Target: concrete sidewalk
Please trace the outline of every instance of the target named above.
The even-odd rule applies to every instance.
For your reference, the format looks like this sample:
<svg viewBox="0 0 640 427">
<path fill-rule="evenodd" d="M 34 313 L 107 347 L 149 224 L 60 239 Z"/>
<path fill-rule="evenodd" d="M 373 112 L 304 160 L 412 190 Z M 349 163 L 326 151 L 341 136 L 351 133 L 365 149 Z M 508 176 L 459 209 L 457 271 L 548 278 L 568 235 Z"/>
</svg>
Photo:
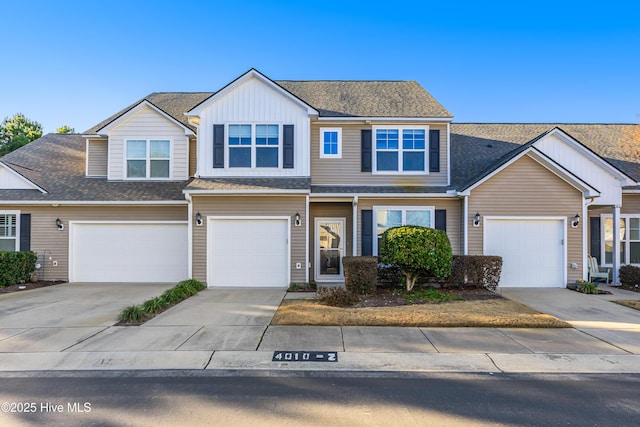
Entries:
<svg viewBox="0 0 640 427">
<path fill-rule="evenodd" d="M 185 301 L 139 327 L 92 326 L 35 328 L 0 328 L 0 372 L 34 371 L 153 370 L 226 370 L 247 372 L 264 371 L 440 372 L 533 373 L 640 373 L 640 316 L 637 311 L 619 306 L 599 296 L 588 296 L 563 289 L 551 290 L 503 290 L 503 294 L 577 325 L 575 329 L 438 328 L 269 326 L 271 319 L 286 293 L 281 289 L 208 289 Z M 321 352 L 336 352 L 338 362 L 271 361 L 275 351 Z M 583 310 L 585 318 L 576 317 Z"/>
</svg>

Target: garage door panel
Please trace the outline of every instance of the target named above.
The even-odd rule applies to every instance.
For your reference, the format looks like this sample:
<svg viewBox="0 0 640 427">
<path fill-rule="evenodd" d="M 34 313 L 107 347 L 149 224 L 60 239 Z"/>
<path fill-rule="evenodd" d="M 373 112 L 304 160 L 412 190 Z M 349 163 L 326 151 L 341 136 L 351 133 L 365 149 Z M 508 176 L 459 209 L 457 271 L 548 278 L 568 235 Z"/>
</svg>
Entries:
<svg viewBox="0 0 640 427">
<path fill-rule="evenodd" d="M 528 220 L 506 219 L 487 219 L 485 225 L 485 243 L 484 254 L 489 255 L 500 255 L 503 259 L 503 269 L 499 286 L 512 287 L 564 287 L 565 252 L 564 243 L 565 234 L 564 230 L 565 226 L 563 220 L 551 219 L 536 219 Z"/>
<path fill-rule="evenodd" d="M 287 286 L 289 265 L 288 260 L 288 222 L 283 219 L 211 219 L 209 241 L 209 282 L 210 286 L 267 287 L 282 287 Z"/>
<path fill-rule="evenodd" d="M 73 224 L 71 248 L 71 279 L 75 281 L 100 282 L 175 282 L 188 278 L 188 240 L 186 224 L 113 223 L 94 224 Z"/>
</svg>

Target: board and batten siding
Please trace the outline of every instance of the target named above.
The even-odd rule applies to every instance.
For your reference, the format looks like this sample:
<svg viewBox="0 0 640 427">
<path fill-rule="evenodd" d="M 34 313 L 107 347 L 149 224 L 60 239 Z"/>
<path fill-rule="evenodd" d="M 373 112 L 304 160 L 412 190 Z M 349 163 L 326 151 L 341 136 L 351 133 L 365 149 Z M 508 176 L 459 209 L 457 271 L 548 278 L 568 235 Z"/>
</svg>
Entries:
<svg viewBox="0 0 640 427">
<path fill-rule="evenodd" d="M 107 176 L 108 162 L 108 143 L 107 139 L 87 139 L 87 176 L 103 177 Z"/>
<path fill-rule="evenodd" d="M 362 239 L 361 210 L 371 210 L 377 206 L 395 206 L 408 207 L 412 206 L 421 207 L 433 207 L 437 210 L 446 210 L 446 232 L 452 247 L 452 251 L 454 255 L 462 254 L 462 232 L 460 226 L 460 222 L 462 201 L 460 199 L 448 198 L 359 198 L 358 205 L 358 224 L 357 236 L 358 248 L 357 253 L 362 255 Z M 374 228 L 376 219 L 374 217 Z M 374 229 L 374 236 L 376 234 Z"/>
<path fill-rule="evenodd" d="M 69 221 L 136 221 L 186 221 L 188 214 L 186 204 L 182 206 L 60 206 L 56 207 L 48 206 L 18 205 L 7 208 L 13 210 L 20 210 L 20 214 L 31 214 L 31 250 L 39 255 L 44 255 L 48 258 L 44 262 L 44 275 L 44 280 L 68 280 L 69 267 L 68 263 L 69 247 Z M 57 218 L 61 219 L 64 225 L 64 230 L 57 230 L 56 223 Z M 53 268 L 52 261 L 57 261 L 57 266 Z"/>
<path fill-rule="evenodd" d="M 417 125 L 422 126 L 429 126 L 429 130 L 440 130 L 440 172 L 431 172 L 427 175 L 389 174 L 375 174 L 371 172 L 361 172 L 361 129 L 372 129 L 371 125 L 322 122 L 312 122 L 311 127 L 311 170 L 312 184 L 317 185 L 441 185 L 447 185 L 447 125 L 430 123 L 406 123 L 401 126 Z M 330 158 L 320 158 L 320 128 L 342 128 L 342 157 L 338 159 Z M 375 137 L 371 144 L 375 147 Z M 376 123 L 376 127 L 385 125 Z M 371 152 L 375 155 L 375 148 Z M 389 127 L 399 126 L 395 124 Z M 425 165 L 428 169 L 428 161 Z"/>
<path fill-rule="evenodd" d="M 200 123 L 198 133 L 199 142 L 198 147 L 198 171 L 201 177 L 236 176 L 310 176 L 309 159 L 309 131 L 310 121 L 306 108 L 254 77 L 233 88 L 228 92 L 203 109 L 200 114 Z M 225 124 L 225 140 L 228 135 L 227 124 L 255 124 L 280 124 L 280 143 L 279 152 L 280 166 L 282 166 L 282 125 L 294 125 L 294 168 L 289 169 L 259 168 L 250 169 L 244 168 L 213 168 L 213 125 Z M 228 162 L 228 149 L 225 141 L 225 162 Z"/>
<path fill-rule="evenodd" d="M 342 242 L 345 248 L 344 254 L 347 256 L 352 256 L 352 203 L 327 202 L 310 203 L 309 234 L 309 259 L 311 264 L 310 275 L 310 279 L 315 278 L 315 259 L 317 250 L 315 218 L 344 218 L 346 229 L 342 237 Z"/>
<path fill-rule="evenodd" d="M 466 219 L 468 230 L 468 255 L 492 255 L 483 253 L 483 230 L 482 219 L 479 227 L 473 227 L 473 220 L 476 213 L 480 213 L 481 217 L 496 216 L 525 217 L 547 217 L 558 216 L 567 218 L 567 278 L 569 282 L 582 278 L 582 261 L 583 257 L 582 228 L 587 222 L 582 220 L 577 228 L 572 228 L 570 224 L 574 214 L 582 212 L 582 196 L 581 192 L 531 158 L 526 155 L 472 190 L 468 202 L 468 214 Z M 571 262 L 578 264 L 576 269 L 570 269 Z"/>
<path fill-rule="evenodd" d="M 272 216 L 286 216 L 291 218 L 290 264 L 291 268 L 290 274 L 291 282 L 305 282 L 306 240 L 307 219 L 304 214 L 306 209 L 306 199 L 305 195 L 285 196 L 202 196 L 192 195 L 193 212 L 200 212 L 204 222 L 203 226 L 193 226 L 193 262 L 192 278 L 207 283 L 207 216 L 249 217 Z M 302 224 L 296 228 L 293 223 L 293 218 L 296 213 L 300 213 Z M 302 269 L 295 269 L 296 263 L 301 263 Z"/>
<path fill-rule="evenodd" d="M 184 129 L 148 106 L 144 106 L 125 121 L 112 129 L 109 134 L 109 163 L 108 180 L 119 180 L 126 179 L 125 172 L 126 156 L 125 139 L 133 138 L 148 139 L 169 139 L 171 143 L 171 174 L 170 179 L 177 180 L 188 180 L 188 147 L 189 141 Z"/>
</svg>

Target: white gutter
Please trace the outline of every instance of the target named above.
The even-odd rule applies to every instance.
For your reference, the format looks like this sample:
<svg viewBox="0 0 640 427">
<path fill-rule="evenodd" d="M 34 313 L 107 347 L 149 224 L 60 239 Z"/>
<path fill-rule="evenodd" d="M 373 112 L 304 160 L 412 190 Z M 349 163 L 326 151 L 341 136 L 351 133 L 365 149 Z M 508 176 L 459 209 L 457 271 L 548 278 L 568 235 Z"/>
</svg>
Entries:
<svg viewBox="0 0 640 427">
<path fill-rule="evenodd" d="M 357 257 L 357 238 L 358 222 L 357 218 L 358 204 L 358 197 L 356 194 L 353 198 L 352 207 L 352 255 Z"/>
<path fill-rule="evenodd" d="M 414 198 L 418 197 L 437 198 L 457 198 L 461 195 L 457 193 L 357 193 L 357 196 L 361 198 Z M 338 198 L 349 199 L 353 197 L 355 193 L 311 193 L 311 198 Z"/>
<path fill-rule="evenodd" d="M 424 122 L 451 122 L 454 118 L 427 118 L 405 117 L 318 117 L 317 121 L 328 122 L 337 121 L 342 122 L 346 122 L 350 121 L 355 122 Z"/>
<path fill-rule="evenodd" d="M 185 194 L 219 195 L 219 194 L 230 195 L 236 194 L 241 195 L 246 195 L 250 194 L 255 195 L 270 195 L 293 194 L 302 194 L 300 195 L 310 194 L 310 190 L 272 190 L 274 189 L 260 190 L 253 189 L 251 190 L 192 190 L 187 189 L 183 190 L 184 195 Z"/>
<path fill-rule="evenodd" d="M 0 205 L 50 205 L 54 206 L 61 205 L 71 205 L 75 206 L 82 205 L 186 205 L 189 203 L 186 201 L 69 201 L 47 200 L 41 200 L 37 201 L 31 200 L 0 200 Z"/>
</svg>

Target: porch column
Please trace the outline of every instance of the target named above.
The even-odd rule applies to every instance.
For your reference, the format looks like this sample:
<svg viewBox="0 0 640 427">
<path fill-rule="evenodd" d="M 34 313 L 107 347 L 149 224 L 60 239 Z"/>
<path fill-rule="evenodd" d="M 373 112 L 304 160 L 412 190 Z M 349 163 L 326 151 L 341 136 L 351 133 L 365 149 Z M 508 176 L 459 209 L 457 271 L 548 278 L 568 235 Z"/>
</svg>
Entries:
<svg viewBox="0 0 640 427">
<path fill-rule="evenodd" d="M 613 270 L 612 285 L 617 286 L 619 282 L 620 255 L 620 205 L 614 205 L 613 212 L 612 223 L 613 221 L 613 255 L 612 266 Z"/>
<path fill-rule="evenodd" d="M 357 195 L 353 197 L 352 208 L 352 256 L 357 256 L 357 250 L 358 242 L 357 240 L 358 222 L 357 208 L 358 204 L 358 197 Z"/>
</svg>

